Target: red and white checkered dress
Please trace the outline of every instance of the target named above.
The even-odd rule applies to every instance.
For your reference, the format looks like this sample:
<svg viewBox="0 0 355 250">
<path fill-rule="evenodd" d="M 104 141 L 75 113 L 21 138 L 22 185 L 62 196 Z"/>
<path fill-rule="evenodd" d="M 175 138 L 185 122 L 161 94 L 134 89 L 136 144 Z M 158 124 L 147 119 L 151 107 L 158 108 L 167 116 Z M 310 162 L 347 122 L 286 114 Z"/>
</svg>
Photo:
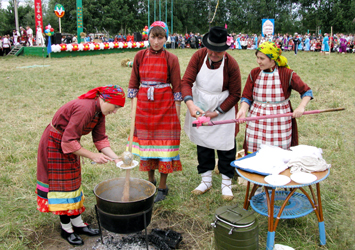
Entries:
<svg viewBox="0 0 355 250">
<path fill-rule="evenodd" d="M 255 82 L 253 90 L 253 102 L 248 115 L 250 117 L 279 114 L 292 112 L 290 106 L 288 99 L 285 99 L 277 67 L 273 72 L 265 72 L 261 71 Z M 291 145 L 292 126 L 291 117 L 281 117 L 283 118 L 266 119 L 247 122 L 246 131 L 247 150 L 251 153 L 260 149 L 260 145 L 263 144 L 271 145 L 280 147 L 284 149 L 289 149 Z"/>
</svg>

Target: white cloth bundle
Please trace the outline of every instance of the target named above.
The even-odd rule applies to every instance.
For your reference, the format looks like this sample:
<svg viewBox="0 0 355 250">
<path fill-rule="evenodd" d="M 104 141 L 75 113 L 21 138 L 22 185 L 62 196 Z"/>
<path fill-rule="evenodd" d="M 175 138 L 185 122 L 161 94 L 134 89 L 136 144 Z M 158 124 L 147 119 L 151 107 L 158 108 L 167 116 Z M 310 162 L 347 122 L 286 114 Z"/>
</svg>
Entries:
<svg viewBox="0 0 355 250">
<path fill-rule="evenodd" d="M 318 158 L 311 156 L 303 156 L 305 157 L 301 157 L 293 159 L 287 163 L 287 166 L 290 167 L 290 173 L 303 172 L 309 173 L 314 172 L 323 171 L 330 168 L 331 166 L 332 165 L 326 163 L 326 161 L 322 158 Z"/>
<path fill-rule="evenodd" d="M 291 158 L 291 151 L 285 150 L 275 146 L 265 145 L 261 145 L 261 149 L 258 151 L 254 157 L 250 157 L 245 159 L 233 162 L 234 164 L 243 169 L 251 171 L 255 171 L 261 173 L 268 174 L 266 175 L 273 174 L 278 174 L 288 168 L 286 164 Z"/>
<path fill-rule="evenodd" d="M 287 166 L 290 167 L 290 171 L 291 173 L 302 172 L 310 173 L 312 172 L 323 171 L 330 168 L 331 166 L 332 165 L 326 163 L 322 156 L 323 151 L 319 148 L 311 146 L 303 145 L 299 145 L 297 146 L 289 148 L 293 151 L 293 156 L 291 160 L 287 163 Z"/>
<path fill-rule="evenodd" d="M 254 157 L 250 157 L 245 159 L 234 161 L 234 164 L 240 168 L 250 172 L 257 172 L 265 174 L 278 174 L 282 172 L 289 167 L 291 167 L 291 173 L 300 172 L 308 172 L 323 171 L 331 167 L 331 165 L 326 163 L 322 156 L 322 149 L 316 147 L 304 145 L 300 145 L 289 148 L 292 150 L 285 150 L 281 148 L 275 146 L 267 145 L 261 145 L 261 147 Z"/>
</svg>

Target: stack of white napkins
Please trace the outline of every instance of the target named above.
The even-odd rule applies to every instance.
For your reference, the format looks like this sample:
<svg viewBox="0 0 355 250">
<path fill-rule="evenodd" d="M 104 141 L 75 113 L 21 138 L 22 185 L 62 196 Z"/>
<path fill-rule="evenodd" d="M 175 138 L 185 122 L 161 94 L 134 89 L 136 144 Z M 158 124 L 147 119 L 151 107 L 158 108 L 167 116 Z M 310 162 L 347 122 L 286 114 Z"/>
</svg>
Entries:
<svg viewBox="0 0 355 250">
<path fill-rule="evenodd" d="M 322 171 L 328 168 L 330 168 L 330 164 L 326 164 L 326 163 L 322 157 L 322 149 L 316 147 L 304 145 L 295 146 L 290 148 L 292 150 L 285 150 L 275 146 L 267 145 L 261 145 L 261 147 L 254 157 L 250 157 L 245 159 L 234 161 L 234 164 L 240 168 L 252 172 L 257 172 L 269 175 L 270 174 L 278 174 L 282 172 L 289 167 L 291 167 L 291 171 L 298 172 L 305 172 Z"/>
<path fill-rule="evenodd" d="M 325 160 L 323 159 L 322 154 L 323 152 L 321 148 L 314 147 L 312 146 L 303 145 L 299 145 L 297 146 L 289 148 L 293 151 L 293 156 L 291 160 L 287 163 L 287 166 L 290 167 L 290 173 L 303 172 L 309 173 L 314 172 L 323 171 L 330 168 L 332 164 L 327 164 Z"/>
</svg>

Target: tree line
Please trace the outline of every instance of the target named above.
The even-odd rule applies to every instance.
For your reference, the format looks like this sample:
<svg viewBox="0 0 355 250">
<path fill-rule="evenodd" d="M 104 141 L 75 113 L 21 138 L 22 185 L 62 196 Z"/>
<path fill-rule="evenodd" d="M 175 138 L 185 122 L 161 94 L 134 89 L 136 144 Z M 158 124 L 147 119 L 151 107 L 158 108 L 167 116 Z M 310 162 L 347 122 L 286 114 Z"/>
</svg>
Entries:
<svg viewBox="0 0 355 250">
<path fill-rule="evenodd" d="M 261 19 L 275 19 L 275 33 L 304 33 L 308 31 L 313 34 L 319 31 L 330 33 L 332 26 L 334 33 L 355 33 L 355 1 L 348 0 L 227 0 L 125 0 L 83 0 L 83 20 L 85 33 L 108 33 L 113 36 L 119 33 L 126 34 L 136 32 L 141 32 L 148 23 L 148 16 L 151 23 L 160 18 L 168 24 L 170 31 L 172 26 L 174 33 L 205 33 L 213 26 L 223 26 L 227 23 L 229 32 L 252 34 L 251 33 L 261 34 Z M 76 0 L 50 0 L 47 4 L 43 4 L 43 26 L 50 24 L 59 33 L 59 22 L 54 13 L 54 6 L 58 3 L 62 4 L 65 9 L 65 14 L 61 21 L 62 33 L 69 33 L 76 34 Z M 0 35 L 11 34 L 15 26 L 14 3 L 10 0 L 8 7 L 0 10 Z M 25 5 L 19 5 L 18 10 L 19 25 L 24 27 L 28 25 L 35 29 L 34 6 L 33 1 L 27 1 Z M 173 19 L 170 11 L 173 10 Z"/>
</svg>

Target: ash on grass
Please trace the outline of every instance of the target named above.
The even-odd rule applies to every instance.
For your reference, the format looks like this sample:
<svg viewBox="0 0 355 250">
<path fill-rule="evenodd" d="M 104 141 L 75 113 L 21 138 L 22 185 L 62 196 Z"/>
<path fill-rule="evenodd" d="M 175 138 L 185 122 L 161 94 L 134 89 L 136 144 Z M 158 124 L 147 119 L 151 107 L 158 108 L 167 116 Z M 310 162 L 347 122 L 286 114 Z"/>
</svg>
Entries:
<svg viewBox="0 0 355 250">
<path fill-rule="evenodd" d="M 176 249 L 179 245 L 182 240 L 181 234 L 171 230 L 167 230 L 153 229 L 147 236 L 141 232 L 124 236 L 110 232 L 107 232 L 107 235 L 102 237 L 102 242 L 100 237 L 98 243 L 91 249 L 98 250 L 115 250 L 119 249 L 130 250 L 143 250 L 147 249 L 154 250 L 165 250 Z"/>
</svg>

